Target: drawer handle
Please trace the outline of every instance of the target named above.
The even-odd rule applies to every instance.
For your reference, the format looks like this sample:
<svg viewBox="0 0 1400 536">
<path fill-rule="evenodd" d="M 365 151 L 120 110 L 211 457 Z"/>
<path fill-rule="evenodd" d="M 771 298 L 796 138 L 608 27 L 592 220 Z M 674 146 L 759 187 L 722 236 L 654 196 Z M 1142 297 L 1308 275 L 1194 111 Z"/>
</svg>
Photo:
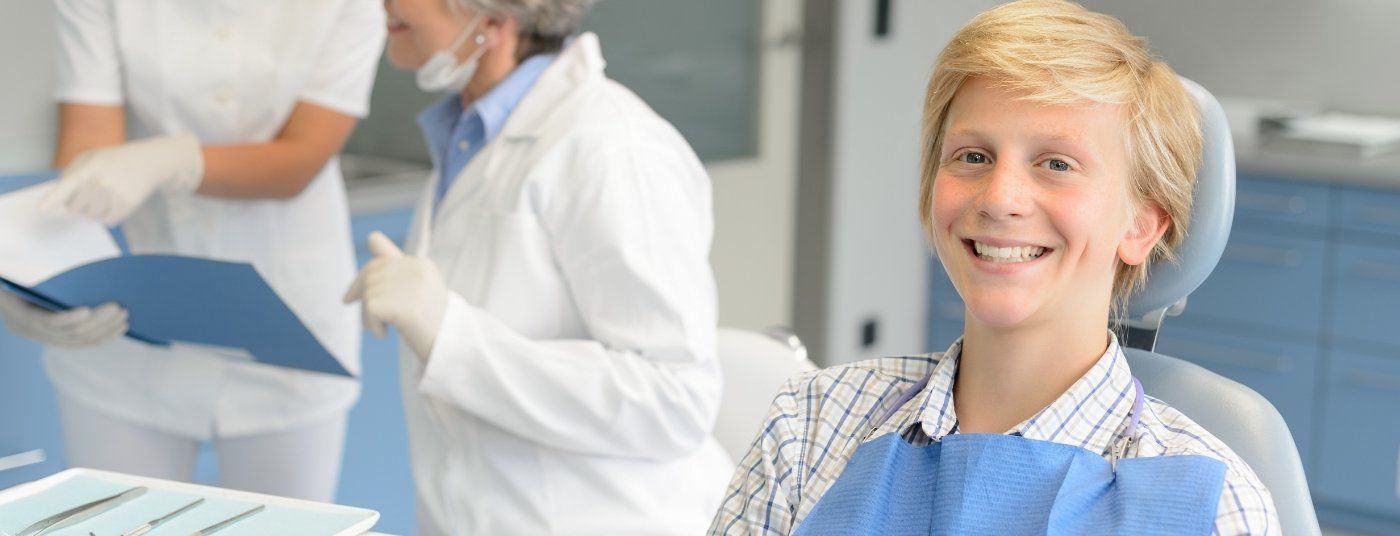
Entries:
<svg viewBox="0 0 1400 536">
<path fill-rule="evenodd" d="M 1346 374 L 1345 379 L 1347 382 L 1356 386 L 1400 393 L 1400 375 L 1371 372 L 1363 373 L 1355 371 L 1351 371 Z"/>
<path fill-rule="evenodd" d="M 1307 208 L 1307 200 L 1301 196 L 1293 195 L 1285 195 L 1255 192 L 1239 191 L 1236 195 L 1237 207 L 1246 209 L 1294 215 L 1303 214 Z"/>
<path fill-rule="evenodd" d="M 1386 282 L 1400 283 L 1400 265 L 1373 261 L 1362 260 L 1355 263 L 1351 268 L 1351 273 L 1357 277 Z"/>
<path fill-rule="evenodd" d="M 1373 206 L 1368 206 L 1359 211 L 1359 216 L 1364 222 L 1372 224 L 1394 226 L 1400 226 L 1400 211 L 1391 209 Z"/>
<path fill-rule="evenodd" d="M 1303 257 L 1301 252 L 1295 249 L 1249 244 L 1234 243 L 1228 244 L 1223 254 L 1224 258 L 1231 261 L 1277 267 L 1292 268 L 1300 266 Z"/>
<path fill-rule="evenodd" d="M 1267 373 L 1282 373 L 1293 369 L 1293 359 L 1283 356 L 1270 355 L 1232 348 L 1226 346 L 1174 339 L 1173 343 L 1177 346 L 1185 348 L 1191 355 L 1187 356 L 1181 355 L 1173 356 L 1189 360 L 1209 362 L 1254 370 Z"/>
<path fill-rule="evenodd" d="M 45 451 L 41 449 L 36 449 L 28 451 L 21 452 L 4 456 L 0 456 L 0 472 L 13 469 L 35 465 L 43 463 L 46 459 Z"/>
</svg>

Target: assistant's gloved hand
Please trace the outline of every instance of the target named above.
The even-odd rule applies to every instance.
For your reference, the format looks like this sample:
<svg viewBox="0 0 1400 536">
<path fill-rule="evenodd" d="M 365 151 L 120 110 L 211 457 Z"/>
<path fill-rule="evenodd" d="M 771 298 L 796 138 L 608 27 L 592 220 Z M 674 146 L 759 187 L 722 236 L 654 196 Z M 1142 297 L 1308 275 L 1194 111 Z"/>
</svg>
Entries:
<svg viewBox="0 0 1400 536">
<path fill-rule="evenodd" d="M 60 312 L 49 311 L 8 293 L 0 292 L 0 317 L 10 331 L 49 345 L 73 348 L 98 345 L 122 336 L 128 329 L 128 312 L 115 303 L 108 303 L 95 308 L 76 308 Z"/>
<path fill-rule="evenodd" d="M 449 292 L 437 268 L 430 259 L 404 255 L 388 237 L 377 231 L 368 236 L 369 247 L 375 257 L 362 269 L 344 297 L 346 304 L 362 300 L 362 314 L 365 327 L 381 338 L 385 335 L 386 323 L 397 327 L 410 348 L 425 362 L 430 356 L 447 306 Z"/>
<path fill-rule="evenodd" d="M 64 169 L 55 186 L 40 202 L 39 209 L 48 215 L 64 209 L 75 214 L 97 220 L 111 227 L 125 220 L 160 187 L 171 193 L 191 193 L 198 189 L 204 174 L 203 154 L 198 139 L 191 133 L 132 142 L 117 146 L 90 150 L 81 154 Z"/>
</svg>

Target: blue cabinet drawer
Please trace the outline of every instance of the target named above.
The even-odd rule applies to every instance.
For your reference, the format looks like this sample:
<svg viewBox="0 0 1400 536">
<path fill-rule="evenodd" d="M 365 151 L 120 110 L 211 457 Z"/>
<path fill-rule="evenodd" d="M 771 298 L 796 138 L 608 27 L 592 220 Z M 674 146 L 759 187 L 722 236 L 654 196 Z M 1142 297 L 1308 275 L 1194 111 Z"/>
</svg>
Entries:
<svg viewBox="0 0 1400 536">
<path fill-rule="evenodd" d="M 1329 201 L 1331 192 L 1327 185 L 1274 181 L 1257 178 L 1240 177 L 1237 181 L 1235 219 L 1246 222 L 1257 221 L 1292 224 L 1298 224 L 1321 227 L 1328 224 Z"/>
<path fill-rule="evenodd" d="M 1221 259 L 1213 273 L 1189 299 L 1185 314 L 1194 319 L 1201 316 L 1250 322 L 1316 334 L 1320 327 L 1325 244 L 1321 241 L 1307 238 L 1288 237 L 1236 229 L 1230 237 Z"/>
<path fill-rule="evenodd" d="M 929 339 L 925 348 L 929 351 L 944 351 L 954 341 L 963 334 L 964 324 L 964 307 L 960 301 L 934 301 L 931 313 L 931 325 L 929 331 Z"/>
<path fill-rule="evenodd" d="M 934 258 L 930 273 L 930 290 L 926 350 L 931 351 L 943 351 L 963 333 L 965 308 L 961 299 L 938 260 Z"/>
<path fill-rule="evenodd" d="M 1387 249 L 1343 244 L 1336 246 L 1333 271 L 1335 295 L 1332 305 L 1332 332 L 1339 336 L 1400 346 L 1400 249 Z"/>
<path fill-rule="evenodd" d="M 41 448 L 33 448 L 19 449 L 0 445 L 0 491 L 14 486 L 42 478 L 65 469 L 59 460 L 50 459 L 56 454 Z"/>
<path fill-rule="evenodd" d="M 1312 434 L 1318 352 L 1318 347 L 1174 326 L 1169 318 L 1159 337 L 1157 352 L 1196 363 L 1216 373 L 1246 385 L 1270 401 L 1284 418 L 1290 429 L 1306 468 L 1312 448 Z"/>
<path fill-rule="evenodd" d="M 1316 460 L 1315 494 L 1324 501 L 1343 504 L 1352 509 L 1362 509 L 1400 520 L 1400 419 L 1396 412 L 1400 405 L 1400 359 L 1334 351 L 1330 357 L 1323 417 L 1319 427 L 1319 455 Z"/>
<path fill-rule="evenodd" d="M 368 249 L 368 235 L 374 231 L 381 231 L 401 247 L 405 247 L 413 212 L 411 208 L 370 214 L 357 215 L 352 218 L 352 237 L 355 243 L 357 262 L 361 265 L 368 261 L 371 256 Z"/>
<path fill-rule="evenodd" d="M 1400 235 L 1400 193 L 1368 189 L 1348 188 L 1339 191 L 1338 211 L 1336 224 L 1343 230 L 1381 233 Z"/>
<path fill-rule="evenodd" d="M 39 344 L 11 333 L 0 322 L 0 458 L 42 449 L 44 458 L 42 462 L 14 467 L 0 472 L 0 489 L 47 476 L 67 468 L 64 453 L 62 434 L 53 388 L 44 369 L 41 358 L 42 349 Z"/>
</svg>

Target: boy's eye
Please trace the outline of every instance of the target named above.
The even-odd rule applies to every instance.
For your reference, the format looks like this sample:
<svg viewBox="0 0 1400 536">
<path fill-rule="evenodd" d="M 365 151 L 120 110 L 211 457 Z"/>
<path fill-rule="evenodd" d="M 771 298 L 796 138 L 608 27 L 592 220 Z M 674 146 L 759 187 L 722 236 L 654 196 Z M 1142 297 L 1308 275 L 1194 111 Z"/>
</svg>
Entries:
<svg viewBox="0 0 1400 536">
<path fill-rule="evenodd" d="M 975 164 L 982 164 L 987 162 L 987 158 L 984 154 L 970 151 L 965 153 L 956 158 L 956 159 L 966 163 Z"/>
<path fill-rule="evenodd" d="M 1048 159 L 1043 164 L 1044 166 L 1054 171 L 1069 171 L 1071 167 L 1069 164 L 1062 160 L 1058 159 Z"/>
</svg>

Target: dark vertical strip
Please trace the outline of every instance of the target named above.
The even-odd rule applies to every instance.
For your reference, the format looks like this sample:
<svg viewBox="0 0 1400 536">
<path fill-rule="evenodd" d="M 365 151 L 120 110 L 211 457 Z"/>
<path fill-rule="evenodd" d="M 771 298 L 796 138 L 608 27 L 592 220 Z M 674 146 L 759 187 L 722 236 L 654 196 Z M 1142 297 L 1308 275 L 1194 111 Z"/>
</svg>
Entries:
<svg viewBox="0 0 1400 536">
<path fill-rule="evenodd" d="M 883 38 L 888 36 L 890 29 L 890 21 L 892 5 L 892 0 L 876 0 L 875 25 L 874 33 L 877 38 Z"/>
<path fill-rule="evenodd" d="M 801 112 L 798 154 L 797 207 L 796 239 L 793 269 L 793 329 L 806 344 L 811 358 L 821 366 L 829 365 L 826 332 L 830 309 L 831 240 L 830 217 L 833 210 L 832 160 L 835 69 L 836 0 L 806 0 L 803 35 Z"/>
</svg>

